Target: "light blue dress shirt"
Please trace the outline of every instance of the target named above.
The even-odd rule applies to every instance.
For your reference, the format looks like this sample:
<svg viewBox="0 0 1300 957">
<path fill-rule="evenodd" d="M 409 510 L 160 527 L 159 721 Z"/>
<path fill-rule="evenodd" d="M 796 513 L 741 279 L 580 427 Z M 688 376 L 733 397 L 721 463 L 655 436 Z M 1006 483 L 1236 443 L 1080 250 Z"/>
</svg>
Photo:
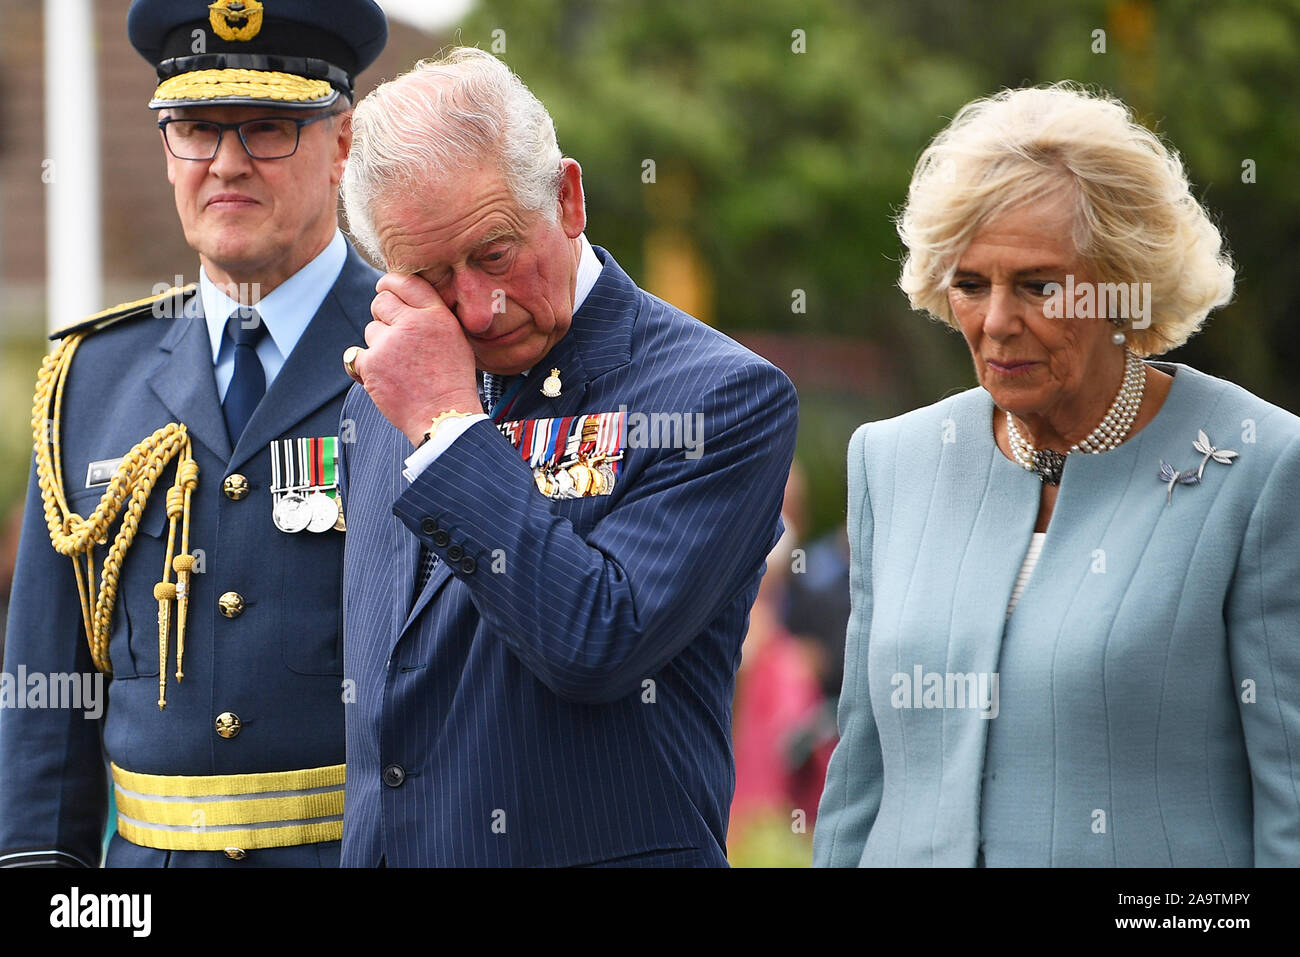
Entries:
<svg viewBox="0 0 1300 957">
<path fill-rule="evenodd" d="M 332 241 L 308 264 L 254 305 L 269 333 L 262 339 L 257 348 L 269 388 L 340 275 L 347 256 L 347 245 L 341 232 L 337 230 Z M 234 372 L 234 346 L 224 334 L 228 318 L 242 305 L 221 291 L 209 277 L 204 268 L 200 271 L 200 294 L 212 349 L 218 394 L 223 402 Z"/>
</svg>

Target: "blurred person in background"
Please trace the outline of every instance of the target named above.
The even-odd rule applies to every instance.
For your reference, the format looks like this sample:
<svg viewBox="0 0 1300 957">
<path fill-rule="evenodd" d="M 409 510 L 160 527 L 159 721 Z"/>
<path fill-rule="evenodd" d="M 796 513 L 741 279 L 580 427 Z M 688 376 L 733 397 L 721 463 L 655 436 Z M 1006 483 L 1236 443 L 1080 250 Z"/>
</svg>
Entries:
<svg viewBox="0 0 1300 957">
<path fill-rule="evenodd" d="M 7 515 L 0 518 L 0 660 L 3 660 L 7 616 L 23 514 L 22 504 L 18 504 Z"/>
<path fill-rule="evenodd" d="M 158 72 L 159 140 L 183 229 L 202 266 L 198 284 L 100 314 L 61 332 L 37 387 L 51 425 L 38 440 L 9 615 L 5 672 L 111 678 L 112 708 L 96 721 L 84 706 L 6 708 L 0 720 L 0 866 L 97 866 L 109 797 L 104 752 L 110 763 L 118 821 L 105 858 L 108 866 L 334 866 L 339 860 L 344 768 L 340 586 L 345 527 L 335 489 L 341 403 L 349 383 L 338 357 L 363 337 L 378 274 L 356 254 L 337 227 L 338 186 L 350 150 L 353 80 L 386 45 L 386 17 L 371 0 L 134 0 L 127 17 L 130 41 Z M 276 801 L 231 799 L 272 792 Z"/>
<path fill-rule="evenodd" d="M 850 613 L 849 552 L 846 530 L 842 524 L 810 542 L 805 536 L 807 526 L 804 521 L 807 483 L 802 466 L 796 461 L 787 485 L 786 502 L 787 526 L 798 533 L 799 548 L 791 563 L 791 573 L 787 581 L 784 618 L 787 629 L 808 641 L 823 691 L 830 706 L 837 699 L 842 685 L 845 636 Z M 828 718 L 830 735 L 834 734 L 834 717 Z"/>
<path fill-rule="evenodd" d="M 858 429 L 848 449 L 852 604 L 839 730 L 815 836 L 815 863 L 838 866 L 1294 866 L 1300 856 L 1300 419 L 1237 386 L 1177 363 L 1149 360 L 1185 342 L 1232 293 L 1234 272 L 1214 223 L 1194 197 L 1179 157 L 1116 101 L 1064 84 L 1007 91 L 967 104 L 921 155 L 898 226 L 907 251 L 900 283 L 914 305 L 958 329 L 970 348 L 980 386 L 923 409 Z"/>
<path fill-rule="evenodd" d="M 833 742 L 818 734 L 825 703 L 816 667 L 817 651 L 808 640 L 790 633 L 781 619 L 791 572 L 795 535 L 793 519 L 787 519 L 787 529 L 768 556 L 766 569 L 750 617 L 737 676 L 733 732 L 737 784 L 731 810 L 730 841 L 733 847 L 743 846 L 752 829 L 772 822 L 787 830 L 794 824 L 812 829 Z M 802 812 L 802 817 L 792 821 L 793 812 Z"/>
</svg>

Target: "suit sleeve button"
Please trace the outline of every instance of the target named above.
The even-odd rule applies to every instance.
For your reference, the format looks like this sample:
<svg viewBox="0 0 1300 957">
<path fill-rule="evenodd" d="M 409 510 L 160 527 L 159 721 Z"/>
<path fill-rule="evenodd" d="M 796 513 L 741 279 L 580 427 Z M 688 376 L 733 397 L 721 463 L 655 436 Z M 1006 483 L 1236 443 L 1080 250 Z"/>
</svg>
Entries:
<svg viewBox="0 0 1300 957">
<path fill-rule="evenodd" d="M 384 784 L 392 788 L 396 788 L 401 786 L 405 780 L 406 774 L 404 770 L 400 765 L 394 764 L 390 764 L 383 769 L 382 776 Z"/>
<path fill-rule="evenodd" d="M 447 546 L 450 542 L 450 535 L 445 529 L 438 529 L 431 533 L 433 542 L 436 547 L 442 548 Z"/>
<path fill-rule="evenodd" d="M 448 561 L 454 563 L 459 561 L 464 556 L 463 548 L 458 544 L 450 546 L 447 550 L 446 556 Z"/>
<path fill-rule="evenodd" d="M 424 534 L 429 535 L 435 534 L 438 530 L 438 524 L 431 518 L 426 517 L 421 522 L 421 529 Z"/>
<path fill-rule="evenodd" d="M 474 558 L 466 555 L 460 562 L 460 568 L 462 572 L 467 575 L 473 574 L 476 570 L 477 564 Z"/>
</svg>

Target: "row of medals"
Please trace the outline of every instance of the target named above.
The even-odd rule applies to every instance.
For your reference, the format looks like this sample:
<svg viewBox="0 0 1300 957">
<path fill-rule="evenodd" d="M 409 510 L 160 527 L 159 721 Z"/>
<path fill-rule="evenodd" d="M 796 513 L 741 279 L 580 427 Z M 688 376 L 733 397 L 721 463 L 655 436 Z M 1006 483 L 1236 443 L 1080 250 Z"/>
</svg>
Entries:
<svg viewBox="0 0 1300 957">
<path fill-rule="evenodd" d="M 303 488 L 274 493 L 273 518 L 275 526 L 282 532 L 295 534 L 307 531 L 320 534 L 333 530 L 345 532 L 346 526 L 342 512 L 336 499 L 330 495 L 325 488 Z"/>
<path fill-rule="evenodd" d="M 568 465 L 540 466 L 535 469 L 535 481 L 540 492 L 549 498 L 573 498 L 608 494 L 613 488 L 616 479 L 611 464 L 622 456 L 609 457 L 602 454 L 589 459 L 579 456 L 576 462 Z"/>
</svg>

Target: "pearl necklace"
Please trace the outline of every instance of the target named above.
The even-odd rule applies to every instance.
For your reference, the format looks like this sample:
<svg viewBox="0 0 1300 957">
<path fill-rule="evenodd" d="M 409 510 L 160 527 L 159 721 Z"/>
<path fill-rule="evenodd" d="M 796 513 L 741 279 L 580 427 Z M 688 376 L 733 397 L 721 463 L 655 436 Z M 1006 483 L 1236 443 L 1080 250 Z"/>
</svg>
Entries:
<svg viewBox="0 0 1300 957">
<path fill-rule="evenodd" d="M 1103 420 L 1094 430 L 1063 454 L 1055 451 L 1035 449 L 1021 434 L 1009 412 L 1006 417 L 1009 444 L 1016 462 L 1029 471 L 1036 473 L 1045 484 L 1056 486 L 1060 483 L 1066 456 L 1076 452 L 1096 454 L 1117 448 L 1126 439 L 1143 400 L 1146 381 L 1146 364 L 1132 352 L 1127 350 L 1124 378 L 1121 387 Z"/>
</svg>

